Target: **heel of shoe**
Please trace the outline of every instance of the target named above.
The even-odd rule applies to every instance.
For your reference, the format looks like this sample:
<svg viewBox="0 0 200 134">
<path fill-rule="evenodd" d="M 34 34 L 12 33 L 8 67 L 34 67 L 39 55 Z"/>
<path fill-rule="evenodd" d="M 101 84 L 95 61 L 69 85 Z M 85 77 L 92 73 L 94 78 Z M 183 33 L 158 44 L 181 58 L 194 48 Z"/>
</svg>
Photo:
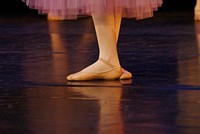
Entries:
<svg viewBox="0 0 200 134">
<path fill-rule="evenodd" d="M 124 69 L 122 67 L 122 74 L 119 79 L 121 80 L 125 80 L 130 79 L 132 78 L 132 74 Z"/>
<path fill-rule="evenodd" d="M 194 20 L 196 21 L 200 21 L 200 15 L 194 14 Z"/>
<path fill-rule="evenodd" d="M 99 79 L 109 80 L 113 80 L 118 79 L 120 78 L 122 74 L 122 70 L 121 67 L 117 67 L 113 68 L 110 70 L 100 74 L 97 74 L 97 78 L 99 75 L 100 78 Z"/>
<path fill-rule="evenodd" d="M 199 21 L 198 17 L 195 15 L 194 18 L 195 21 Z"/>
</svg>

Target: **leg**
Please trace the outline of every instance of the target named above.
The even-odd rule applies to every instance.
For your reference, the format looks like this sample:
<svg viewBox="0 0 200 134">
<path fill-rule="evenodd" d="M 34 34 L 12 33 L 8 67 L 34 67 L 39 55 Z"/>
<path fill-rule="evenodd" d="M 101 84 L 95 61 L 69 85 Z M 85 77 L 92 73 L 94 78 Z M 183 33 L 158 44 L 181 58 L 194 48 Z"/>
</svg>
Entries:
<svg viewBox="0 0 200 134">
<path fill-rule="evenodd" d="M 116 14 L 115 17 L 115 24 L 114 22 L 115 26 L 115 30 L 116 42 L 117 44 L 118 41 L 120 30 L 122 18 L 122 15 L 120 14 Z M 132 74 L 123 68 L 122 67 L 122 72 L 123 72 L 120 78 L 121 79 L 128 79 L 132 78 Z"/>
<path fill-rule="evenodd" d="M 121 77 L 122 73 L 118 56 L 117 49 L 115 24 L 115 20 L 114 15 L 98 14 L 94 14 L 92 15 L 96 32 L 98 42 L 99 50 L 99 60 L 98 60 L 93 64 L 79 72 L 75 74 L 73 74 L 67 77 L 67 79 L 73 81 L 77 81 L 99 79 L 118 79 Z"/>
<path fill-rule="evenodd" d="M 196 4 L 194 12 L 196 13 L 194 13 L 195 15 L 195 20 L 200 21 L 200 0 L 196 0 Z"/>
<path fill-rule="evenodd" d="M 117 41 L 116 43 L 117 38 L 115 34 L 116 34 L 115 19 L 114 15 L 96 14 L 94 16 L 93 14 L 93 19 L 95 27 L 97 37 L 99 48 L 99 57 L 103 58 L 104 59 L 112 64 L 116 66 L 120 66 L 117 49 Z"/>
<path fill-rule="evenodd" d="M 115 20 L 114 19 L 115 23 L 114 21 L 115 28 L 115 32 L 116 40 L 116 44 L 118 41 L 119 35 L 121 24 L 122 18 L 121 14 L 117 14 L 117 16 L 116 14 L 114 18 Z"/>
</svg>

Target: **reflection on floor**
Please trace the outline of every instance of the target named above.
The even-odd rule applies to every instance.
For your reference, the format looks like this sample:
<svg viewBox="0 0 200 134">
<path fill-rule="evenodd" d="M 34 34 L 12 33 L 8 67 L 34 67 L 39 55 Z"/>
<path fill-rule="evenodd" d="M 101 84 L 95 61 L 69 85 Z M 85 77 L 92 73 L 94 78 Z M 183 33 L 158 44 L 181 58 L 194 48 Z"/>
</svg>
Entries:
<svg viewBox="0 0 200 134">
<path fill-rule="evenodd" d="M 80 19 L 76 21 L 47 21 L 46 17 L 29 15 L 6 17 L 1 17 L 0 22 L 0 100 L 0 133 L 5 134 L 14 133 L 27 134 L 31 133 L 36 134 L 52 133 L 55 134 L 88 134 L 92 133 L 103 134 L 174 134 L 196 134 L 200 133 L 200 66 L 200 22 L 193 22 L 193 13 L 185 12 L 164 13 L 160 12 L 154 18 L 138 21 L 126 19 L 123 20 L 119 42 L 119 51 L 120 57 L 123 67 L 132 72 L 134 76 L 133 80 L 119 81 L 67 82 L 65 78 L 68 74 L 78 71 L 92 63 L 97 59 L 98 54 L 96 38 L 92 21 L 90 17 Z"/>
<path fill-rule="evenodd" d="M 200 24 L 199 22 L 195 22 L 194 26 L 196 34 L 196 43 L 195 43 L 192 45 L 188 45 L 187 42 L 184 46 L 180 46 L 179 49 L 179 58 L 180 60 L 178 61 L 179 67 L 179 78 L 180 84 L 190 85 L 199 86 L 200 84 Z"/>
</svg>

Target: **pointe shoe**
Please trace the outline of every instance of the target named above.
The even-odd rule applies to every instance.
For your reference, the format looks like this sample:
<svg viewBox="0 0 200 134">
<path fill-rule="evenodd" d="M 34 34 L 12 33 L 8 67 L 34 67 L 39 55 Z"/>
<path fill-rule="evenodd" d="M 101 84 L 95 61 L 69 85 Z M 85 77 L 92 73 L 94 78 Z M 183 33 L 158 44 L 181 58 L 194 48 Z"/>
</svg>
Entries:
<svg viewBox="0 0 200 134">
<path fill-rule="evenodd" d="M 93 71 L 89 72 L 83 71 L 83 70 L 77 73 L 69 75 L 66 79 L 69 81 L 82 81 L 97 80 L 99 79 L 104 80 L 112 80 L 119 79 L 121 77 L 122 73 L 122 68 L 120 67 L 116 67 L 111 64 L 103 59 L 101 58 L 99 58 L 100 61 L 107 65 L 111 67 L 110 69 L 103 71 L 97 72 Z"/>
</svg>

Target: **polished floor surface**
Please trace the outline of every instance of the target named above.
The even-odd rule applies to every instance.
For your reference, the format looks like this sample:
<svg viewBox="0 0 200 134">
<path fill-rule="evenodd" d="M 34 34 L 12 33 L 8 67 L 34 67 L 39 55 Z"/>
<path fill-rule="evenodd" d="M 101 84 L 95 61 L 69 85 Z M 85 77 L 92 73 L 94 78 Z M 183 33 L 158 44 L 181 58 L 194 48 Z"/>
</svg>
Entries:
<svg viewBox="0 0 200 134">
<path fill-rule="evenodd" d="M 47 21 L 46 17 L 34 15 L 26 15 L 4 16 L 0 16 L 0 115 L 0 133 L 3 134 L 200 134 L 200 22 L 193 22 L 193 12 L 161 12 L 156 14 L 154 18 L 139 21 L 124 19 L 122 24 L 118 47 L 122 66 L 134 74 L 133 80 L 117 81 L 67 82 L 65 79 L 66 75 L 78 71 L 92 63 L 97 59 L 98 54 L 96 38 L 91 18 L 82 18 L 76 21 Z"/>
</svg>

